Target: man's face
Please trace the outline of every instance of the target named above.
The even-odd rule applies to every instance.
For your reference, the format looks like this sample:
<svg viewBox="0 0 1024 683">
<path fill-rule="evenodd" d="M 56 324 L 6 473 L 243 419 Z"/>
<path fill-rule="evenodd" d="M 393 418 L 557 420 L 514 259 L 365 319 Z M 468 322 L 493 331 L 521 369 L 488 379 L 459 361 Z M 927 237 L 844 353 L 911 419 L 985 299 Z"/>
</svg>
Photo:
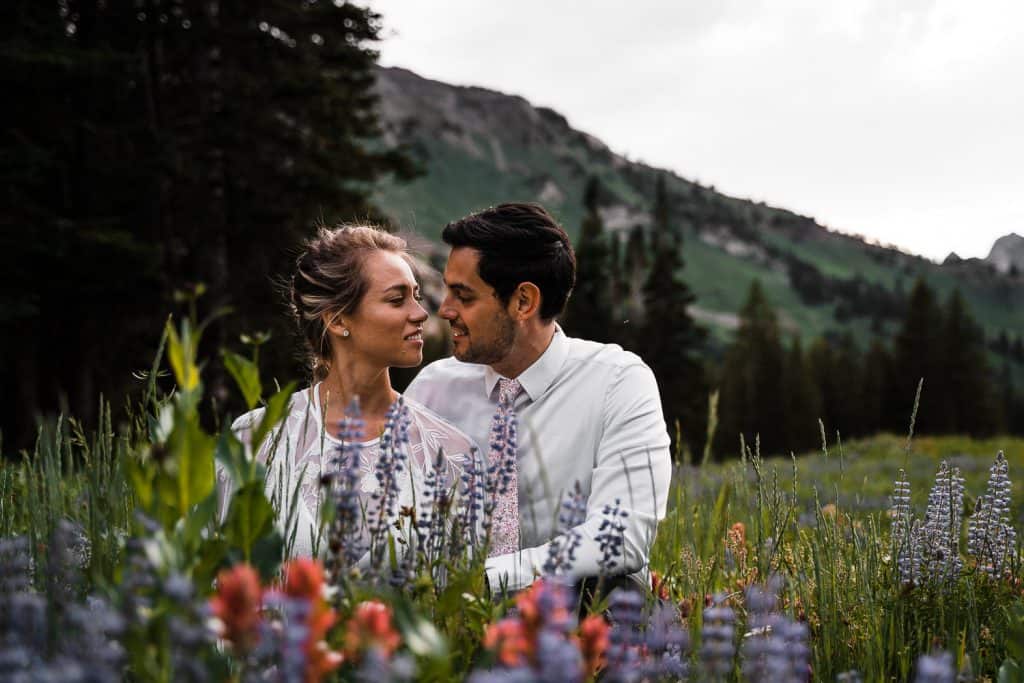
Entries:
<svg viewBox="0 0 1024 683">
<path fill-rule="evenodd" d="M 480 256 L 478 250 L 468 247 L 457 247 L 451 251 L 445 270 L 444 277 L 448 291 L 439 311 L 440 316 L 450 322 L 453 336 L 453 351 L 456 358 L 465 362 L 492 365 L 504 359 L 515 345 L 516 327 L 506 308 L 499 299 L 494 289 L 480 278 L 478 267 Z"/>
</svg>

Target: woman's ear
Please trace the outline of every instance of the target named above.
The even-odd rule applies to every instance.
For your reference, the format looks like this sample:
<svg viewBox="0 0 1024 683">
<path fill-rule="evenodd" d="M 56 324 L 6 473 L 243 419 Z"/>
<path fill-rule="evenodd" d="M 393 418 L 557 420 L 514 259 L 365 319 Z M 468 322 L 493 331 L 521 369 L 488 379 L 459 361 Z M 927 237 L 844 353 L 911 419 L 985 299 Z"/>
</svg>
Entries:
<svg viewBox="0 0 1024 683">
<path fill-rule="evenodd" d="M 327 332 L 333 336 L 348 337 L 351 333 L 340 312 L 326 312 L 321 315 L 322 321 Z"/>
<path fill-rule="evenodd" d="M 539 313 L 541 302 L 541 293 L 538 287 L 531 282 L 525 282 L 519 284 L 513 292 L 509 302 L 509 313 L 514 319 L 523 321 Z"/>
</svg>

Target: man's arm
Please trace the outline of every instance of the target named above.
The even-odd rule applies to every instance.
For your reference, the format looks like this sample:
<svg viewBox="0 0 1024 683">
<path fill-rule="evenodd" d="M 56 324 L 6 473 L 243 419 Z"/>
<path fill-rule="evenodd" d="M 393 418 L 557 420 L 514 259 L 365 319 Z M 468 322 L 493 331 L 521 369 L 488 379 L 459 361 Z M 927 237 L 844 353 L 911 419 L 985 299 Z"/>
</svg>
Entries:
<svg viewBox="0 0 1024 683">
<path fill-rule="evenodd" d="M 607 516 L 602 512 L 608 507 L 626 512 L 628 516 L 618 518 L 624 527 L 622 534 L 621 556 L 612 558 L 616 565 L 607 572 L 616 575 L 639 571 L 646 566 L 658 523 L 665 515 L 671 472 L 669 441 L 656 382 L 650 369 L 638 360 L 619 369 L 609 388 L 604 404 L 604 426 L 596 455 L 585 521 L 573 530 L 581 537 L 575 561 L 567 573 L 573 580 L 600 574 L 603 557 L 599 536 L 610 532 L 600 529 Z M 547 559 L 551 543 L 488 559 L 486 564 L 489 583 L 495 589 L 507 581 L 508 590 L 518 590 L 530 584 Z"/>
</svg>

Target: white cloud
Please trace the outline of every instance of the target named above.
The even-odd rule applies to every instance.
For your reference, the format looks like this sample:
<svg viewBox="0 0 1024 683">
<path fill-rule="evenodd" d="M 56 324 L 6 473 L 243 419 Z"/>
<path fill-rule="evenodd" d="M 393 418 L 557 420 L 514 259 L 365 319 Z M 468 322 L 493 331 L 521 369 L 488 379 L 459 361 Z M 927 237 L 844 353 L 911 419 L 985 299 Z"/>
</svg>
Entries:
<svg viewBox="0 0 1024 683">
<path fill-rule="evenodd" d="M 613 149 L 711 184 L 726 192 L 762 200 L 814 216 L 830 227 L 860 233 L 938 259 L 953 249 L 964 256 L 984 256 L 996 237 L 1011 231 L 1024 232 L 1024 123 L 1024 43 L 1014 34 L 1024 19 L 1024 4 L 1008 1 L 907 0 L 897 3 L 876 0 L 679 3 L 543 2 L 485 3 L 456 0 L 444 3 L 391 0 L 374 3 L 391 35 L 381 46 L 382 61 L 448 82 L 479 85 L 519 95 L 562 112 L 573 125 L 600 137 Z"/>
</svg>

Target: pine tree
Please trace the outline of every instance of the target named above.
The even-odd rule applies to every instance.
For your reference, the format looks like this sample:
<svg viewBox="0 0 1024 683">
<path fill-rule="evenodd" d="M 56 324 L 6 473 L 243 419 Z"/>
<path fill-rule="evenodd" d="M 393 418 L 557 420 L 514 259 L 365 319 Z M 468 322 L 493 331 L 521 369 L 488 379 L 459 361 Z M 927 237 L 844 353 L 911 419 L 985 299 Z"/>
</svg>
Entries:
<svg viewBox="0 0 1024 683">
<path fill-rule="evenodd" d="M 564 321 L 565 329 L 574 336 L 601 342 L 617 341 L 618 328 L 614 323 L 613 284 L 609 240 L 598 211 L 600 189 L 598 180 L 592 177 L 588 181 L 584 193 L 585 214 L 576 249 L 577 270 L 576 283 L 568 304 Z"/>
<path fill-rule="evenodd" d="M 864 366 L 861 384 L 861 398 L 863 402 L 864 433 L 869 434 L 882 430 L 886 427 L 886 397 L 888 393 L 887 387 L 889 382 L 891 359 L 889 353 L 881 341 L 876 338 L 872 342 L 864 358 Z"/>
<path fill-rule="evenodd" d="M 796 335 L 786 353 L 783 368 L 783 395 L 785 423 L 784 439 L 789 448 L 798 451 L 812 448 L 820 442 L 818 420 L 822 414 L 820 393 L 813 379 L 807 356 L 803 351 L 800 336 Z"/>
<path fill-rule="evenodd" d="M 674 236 L 663 182 L 659 182 L 654 214 L 658 221 L 653 227 L 655 235 L 670 236 L 655 253 L 651 269 L 643 288 L 645 320 L 638 345 L 640 354 L 653 370 L 658 382 L 664 414 L 674 441 L 675 435 L 674 423 L 677 419 L 686 444 L 692 452 L 701 452 L 706 435 L 706 410 L 708 389 L 700 354 L 706 338 L 706 331 L 695 323 L 688 309 L 695 299 L 689 287 L 678 275 L 684 265 L 681 255 L 681 240 Z M 683 444 L 675 443 L 677 451 Z"/>
<path fill-rule="evenodd" d="M 781 399 L 783 372 L 783 351 L 780 339 L 776 314 L 765 297 L 759 281 L 753 280 L 746 301 L 740 312 L 740 324 L 734 341 L 726 352 L 720 381 L 719 424 L 715 440 L 715 451 L 720 456 L 738 453 L 738 440 L 741 433 L 750 445 L 759 434 L 763 453 L 785 452 L 788 448 L 783 431 L 785 421 L 784 404 Z"/>
<path fill-rule="evenodd" d="M 996 429 L 995 400 L 990 388 L 991 374 L 988 365 L 983 333 L 969 312 L 959 290 L 954 290 L 947 301 L 943 315 L 942 356 L 943 371 L 941 384 L 945 421 L 942 431 L 952 433 L 965 433 L 975 436 L 989 435 Z"/>
<path fill-rule="evenodd" d="M 893 350 L 894 368 L 890 385 L 888 428 L 896 433 L 905 432 L 908 426 L 918 383 L 923 377 L 924 383 L 915 428 L 916 433 L 940 433 L 944 424 L 942 348 L 941 336 L 942 324 L 942 315 L 931 289 L 924 280 L 919 278 L 915 283 L 909 296 L 902 326 L 896 337 Z"/>
</svg>

